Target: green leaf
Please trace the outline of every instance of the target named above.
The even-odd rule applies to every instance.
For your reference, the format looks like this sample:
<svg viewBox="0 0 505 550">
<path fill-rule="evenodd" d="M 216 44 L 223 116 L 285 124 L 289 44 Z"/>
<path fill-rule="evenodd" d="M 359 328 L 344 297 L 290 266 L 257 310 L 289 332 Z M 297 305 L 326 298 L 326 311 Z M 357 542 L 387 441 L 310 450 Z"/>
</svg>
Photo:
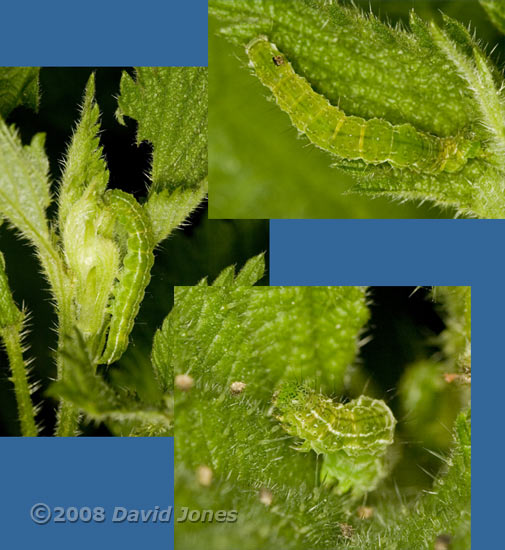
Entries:
<svg viewBox="0 0 505 550">
<path fill-rule="evenodd" d="M 108 384 L 101 375 L 94 372 L 95 366 L 80 333 L 76 330 L 74 336 L 66 339 L 65 347 L 59 352 L 66 364 L 66 374 L 63 380 L 53 383 L 47 394 L 71 402 L 83 412 L 89 420 L 100 422 L 110 422 L 119 435 L 152 436 L 163 436 L 172 435 L 173 419 L 173 407 L 169 396 L 165 397 L 155 390 L 153 402 L 145 402 L 134 393 L 137 388 L 129 388 L 125 383 L 129 374 L 117 375 L 118 387 Z M 144 379 L 140 387 L 146 387 L 146 377 L 153 376 L 149 369 L 138 369 L 136 379 Z"/>
<path fill-rule="evenodd" d="M 154 242 L 159 243 L 170 235 L 172 231 L 181 225 L 191 212 L 195 210 L 202 202 L 207 194 L 208 188 L 207 179 L 204 179 L 195 186 L 189 187 L 179 187 L 172 191 L 164 189 L 160 192 L 155 192 L 151 193 L 145 207 L 152 222 Z"/>
<path fill-rule="evenodd" d="M 454 208 L 457 214 L 492 218 L 505 216 L 503 200 L 503 120 L 502 77 L 464 27 L 450 18 L 444 18 L 444 30 L 440 30 L 434 23 L 428 25 L 412 13 L 409 31 L 391 27 L 370 14 L 365 14 L 355 8 L 317 0 L 303 0 L 299 2 L 242 0 L 231 3 L 221 0 L 210 0 L 210 13 L 223 21 L 221 33 L 242 46 L 259 35 L 266 34 L 292 64 L 296 73 L 307 79 L 313 89 L 347 114 L 365 119 L 379 118 L 395 125 L 409 123 L 416 132 L 428 133 L 438 137 L 463 136 L 483 148 L 483 155 L 468 161 L 463 169 L 451 174 L 424 175 L 413 168 L 392 169 L 389 165 L 374 165 L 359 161 L 337 160 L 336 166 L 359 181 L 354 190 L 365 193 L 419 201 L 430 200 L 442 206 Z"/>
<path fill-rule="evenodd" d="M 170 337 L 171 333 L 170 326 L 170 314 L 165 319 L 161 328 L 157 330 L 154 337 L 151 355 L 153 366 L 160 386 L 163 391 L 173 391 L 173 366 L 170 362 Z"/>
<path fill-rule="evenodd" d="M 176 523 L 175 542 L 177 550 L 189 550 L 201 547 L 203 539 L 208 550 L 230 550 L 238 548 L 245 550 L 272 549 L 276 548 L 284 550 L 298 549 L 341 548 L 346 541 L 338 525 L 348 521 L 345 509 L 346 500 L 323 488 L 310 493 L 303 486 L 292 489 L 287 496 L 273 479 L 271 486 L 246 487 L 224 479 L 213 479 L 210 486 L 203 486 L 199 480 L 199 468 L 189 468 L 176 461 L 175 477 L 176 481 L 175 499 L 176 505 L 176 517 L 182 517 L 185 508 L 196 510 L 237 511 L 235 521 L 230 513 L 227 521 L 186 522 Z"/>
<path fill-rule="evenodd" d="M 44 151 L 45 134 L 35 134 L 30 145 L 23 146 L 19 137 L 14 129 L 7 126 L 4 121 L 0 118 L 0 213 L 28 239 L 35 244 L 49 241 L 49 230 L 47 225 L 45 212 L 50 203 L 50 188 L 48 178 L 48 161 Z"/>
<path fill-rule="evenodd" d="M 251 282 L 262 274 L 261 257 L 252 260 L 233 281 L 233 269 L 223 270 L 212 286 L 176 288 L 174 308 L 169 316 L 168 337 L 169 361 L 176 375 L 184 374 L 194 380 L 193 387 L 185 391 L 176 383 L 176 437 L 178 442 L 176 463 L 183 473 L 176 490 L 177 506 L 193 506 L 195 502 L 209 501 L 202 487 L 198 493 L 198 468 L 204 464 L 213 473 L 212 494 L 221 493 L 216 502 L 227 502 L 240 512 L 237 525 L 228 524 L 226 548 L 229 540 L 235 540 L 252 513 L 257 513 L 261 521 L 245 548 L 258 548 L 264 540 L 279 540 L 282 548 L 294 548 L 303 543 L 314 548 L 335 539 L 334 526 L 344 521 L 342 510 L 345 499 L 317 486 L 318 469 L 316 455 L 302 455 L 291 448 L 294 439 L 286 434 L 271 414 L 273 392 L 280 381 L 301 379 L 337 390 L 342 387 L 344 371 L 356 353 L 358 333 L 368 318 L 364 289 L 352 287 L 331 288 L 271 287 L 251 288 L 242 284 Z M 218 549 L 219 528 L 205 529 Z M 187 534 L 181 547 L 185 547 L 194 535 L 181 524 L 180 532 Z M 192 477 L 197 481 L 186 485 L 184 480 Z M 327 513 L 321 519 L 320 511 L 323 504 Z"/>
<path fill-rule="evenodd" d="M 235 279 L 235 284 L 238 285 L 251 286 L 255 284 L 263 277 L 265 270 L 265 261 L 264 254 L 260 254 L 255 257 L 251 258 L 243 267 L 237 275 Z"/>
<path fill-rule="evenodd" d="M 454 174 L 448 174 L 442 173 L 437 175 L 421 174 L 406 170 L 396 171 L 388 167 L 374 167 L 373 171 L 364 168 L 358 176 L 359 180 L 354 187 L 354 191 L 372 196 L 382 196 L 394 199 L 423 201 L 429 200 L 441 206 L 445 206 L 447 212 L 455 212 L 455 216 L 461 216 L 491 218 L 502 218 L 505 214 L 505 206 L 501 198 L 503 173 L 488 163 L 469 161 L 460 173 Z"/>
<path fill-rule="evenodd" d="M 430 491 L 421 495 L 412 503 L 405 505 L 393 488 L 390 494 L 383 494 L 377 505 L 376 515 L 380 515 L 380 521 L 375 521 L 357 532 L 353 540 L 354 548 L 365 550 L 376 550 L 378 537 L 382 541 L 383 547 L 389 550 L 403 550 L 407 548 L 431 549 L 435 547 L 436 538 L 447 537 L 451 540 L 450 550 L 468 550 L 471 546 L 471 428 L 470 411 L 459 413 L 454 426 L 453 435 L 453 447 L 449 455 L 437 455 L 442 461 L 441 470 Z"/>
<path fill-rule="evenodd" d="M 161 328 L 156 332 L 153 343 L 152 352 L 152 362 L 160 384 L 163 391 L 173 390 L 174 365 L 177 360 L 175 353 L 175 347 L 178 343 L 177 323 L 177 315 L 169 314 L 165 319 Z M 264 274 L 265 266 L 264 255 L 260 254 L 248 261 L 236 277 L 234 265 L 224 269 L 214 282 L 214 286 L 225 286 L 230 287 L 241 285 L 248 287 L 252 286 L 260 280 Z"/>
<path fill-rule="evenodd" d="M 39 68 L 33 67 L 0 67 L 0 117 L 5 119 L 13 109 L 20 105 L 25 105 L 35 111 L 38 109 L 39 97 Z"/>
<path fill-rule="evenodd" d="M 505 35 L 505 2 L 502 0 L 479 0 L 481 5 L 486 11 L 489 17 L 496 27 Z"/>
<path fill-rule="evenodd" d="M 490 151 L 499 157 L 496 161 L 501 169 L 504 169 L 502 156 L 505 151 L 505 100 L 502 93 L 503 81 L 502 76 L 486 57 L 484 53 L 463 26 L 457 21 L 444 17 L 445 29 L 441 30 L 433 24 L 430 29 L 436 44 L 452 63 L 457 72 L 465 82 L 468 90 L 472 92 L 480 113 L 480 121 L 492 136 L 492 143 L 488 145 Z"/>
<path fill-rule="evenodd" d="M 213 421 L 206 415 L 209 425 L 217 425 L 231 414 L 226 423 L 232 432 L 249 430 L 251 436 L 240 441 L 245 445 L 247 441 L 269 439 L 268 433 L 280 428 L 264 415 L 270 407 L 274 387 L 282 381 L 309 377 L 319 385 L 337 390 L 342 388 L 345 369 L 352 360 L 357 348 L 357 335 L 368 317 L 364 289 L 349 287 L 332 288 L 264 287 L 253 289 L 247 286 L 225 284 L 222 275 L 218 280 L 221 286 L 178 287 L 175 292 L 175 304 L 165 328 L 170 354 L 167 360 L 176 374 L 188 374 L 195 379 L 195 389 L 178 399 L 177 427 L 184 438 L 192 421 L 200 424 L 199 416 L 205 407 L 213 410 Z M 225 446 L 214 457 L 214 463 L 222 473 L 233 460 L 239 461 L 232 467 L 250 478 L 258 475 L 262 468 L 267 468 L 261 477 L 265 479 L 271 467 L 267 465 L 268 459 L 264 456 L 263 445 L 247 458 L 237 446 L 237 454 L 226 451 Z M 231 385 L 238 381 L 247 385 L 243 398 L 232 397 Z M 193 437 L 199 439 L 230 437 L 223 433 L 204 430 Z M 191 453 L 196 444 L 181 444 L 181 453 Z M 240 425 L 234 423 L 244 415 L 250 417 L 252 423 Z M 216 439 L 209 447 L 219 446 Z M 273 448 L 277 448 L 283 443 L 274 443 Z"/>
<path fill-rule="evenodd" d="M 124 124 L 124 115 L 136 119 L 138 123 L 137 142 L 148 140 L 153 146 L 153 157 L 151 175 L 152 184 L 150 193 L 159 192 L 165 189 L 172 191 L 181 186 L 195 186 L 205 179 L 207 172 L 207 67 L 142 67 L 135 70 L 135 80 L 125 72 L 121 79 L 121 91 L 118 100 L 119 107 L 117 113 L 118 120 Z"/>
<path fill-rule="evenodd" d="M 384 199 L 373 199 L 348 193 L 354 183 L 349 174 L 337 173 L 330 165 L 332 159 L 324 152 L 313 147 L 305 147 L 305 142 L 298 139 L 286 115 L 267 101 L 265 90 L 256 78 L 246 70 L 245 49 L 243 45 L 232 47 L 215 33 L 217 23 L 215 17 L 209 20 L 209 58 L 212 69 L 209 75 L 211 109 L 209 115 L 209 161 L 210 169 L 209 214 L 211 218 L 381 218 L 436 217 L 439 213 L 437 209 L 397 203 Z"/>
<path fill-rule="evenodd" d="M 59 226 L 63 230 L 70 208 L 82 195 L 85 189 L 91 184 L 95 187 L 95 192 L 99 195 L 104 194 L 109 178 L 109 174 L 99 141 L 100 124 L 99 119 L 100 114 L 98 106 L 95 100 L 95 77 L 92 73 L 86 86 L 80 118 L 65 156 L 64 167 L 59 190 Z"/>
<path fill-rule="evenodd" d="M 353 360 L 358 345 L 357 336 L 369 316 L 365 301 L 365 289 L 356 287 L 314 288 L 304 287 L 259 288 L 252 291 L 247 287 L 227 284 L 218 279 L 220 286 L 206 287 L 178 287 L 175 291 L 175 306 L 171 313 L 171 329 L 174 340 L 170 346 L 176 373 L 190 373 L 217 381 L 211 373 L 215 370 L 219 373 L 221 391 L 225 392 L 235 379 L 254 384 L 254 390 L 260 398 L 271 400 L 272 386 L 284 379 L 304 377 L 309 375 L 316 378 L 319 385 L 333 391 L 341 391 L 346 368 Z"/>
</svg>

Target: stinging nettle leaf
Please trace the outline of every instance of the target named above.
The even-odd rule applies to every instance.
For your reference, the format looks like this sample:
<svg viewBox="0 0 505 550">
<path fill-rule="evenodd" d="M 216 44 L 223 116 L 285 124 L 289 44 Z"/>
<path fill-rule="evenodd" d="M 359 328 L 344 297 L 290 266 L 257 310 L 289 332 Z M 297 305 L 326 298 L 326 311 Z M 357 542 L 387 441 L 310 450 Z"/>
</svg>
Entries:
<svg viewBox="0 0 505 550">
<path fill-rule="evenodd" d="M 173 390 L 174 367 L 182 361 L 177 356 L 179 337 L 178 331 L 182 321 L 178 317 L 178 312 L 171 312 L 165 319 L 162 326 L 155 334 L 152 350 L 152 360 L 155 371 L 163 391 Z M 221 285 L 231 289 L 239 286 L 250 287 L 261 279 L 265 270 L 265 262 L 263 253 L 248 260 L 236 276 L 234 266 L 230 266 L 222 271 L 213 283 L 217 290 Z M 201 291 L 209 288 L 201 285 L 194 287 L 179 287 L 175 289 L 177 302 L 185 319 L 199 307 L 199 298 L 203 297 Z M 187 313 L 183 314 L 184 307 L 188 307 Z"/>
<path fill-rule="evenodd" d="M 34 243 L 38 243 L 49 240 L 49 231 L 46 220 L 45 212 L 50 203 L 50 191 L 48 177 L 48 161 L 44 151 L 45 134 L 36 134 L 33 138 L 30 145 L 23 146 L 19 137 L 14 129 L 7 126 L 4 121 L 0 118 L 0 213 L 28 239 Z"/>
<path fill-rule="evenodd" d="M 207 80 L 207 67 L 141 67 L 135 69 L 135 79 L 125 72 L 121 79 L 121 91 L 118 100 L 117 119 L 123 124 L 125 115 L 138 121 L 137 142 L 148 140 L 153 146 L 153 157 L 151 175 L 152 184 L 150 193 L 159 192 L 166 188 L 172 191 L 181 186 L 196 186 L 206 178 L 207 172 L 207 107 L 208 103 Z"/>
<path fill-rule="evenodd" d="M 64 399 L 72 403 L 85 413 L 88 419 L 93 421 L 110 423 L 117 435 L 136 435 L 167 436 L 172 435 L 173 422 L 172 407 L 169 401 L 164 402 L 162 399 L 155 403 L 145 403 L 124 391 L 120 391 L 107 383 L 103 377 L 95 372 L 95 367 L 92 358 L 80 333 L 76 330 L 72 337 L 67 337 L 64 348 L 59 352 L 66 363 L 66 370 L 67 374 L 65 378 L 52 384 L 47 393 L 52 396 Z"/>
<path fill-rule="evenodd" d="M 204 380 L 215 381 L 214 372 L 219 372 L 221 381 L 233 376 L 247 383 L 254 382 L 256 395 L 266 399 L 271 393 L 271 386 L 288 378 L 316 377 L 320 386 L 337 391 L 343 387 L 345 370 L 354 358 L 358 345 L 358 336 L 369 315 L 365 302 L 366 289 L 357 287 L 270 287 L 252 288 L 238 284 L 239 274 L 234 285 L 203 287 L 178 287 L 175 291 L 175 305 L 170 315 L 173 341 L 170 347 L 176 374 L 189 372 L 202 376 Z M 261 267 L 254 276 L 259 276 Z"/>
<path fill-rule="evenodd" d="M 316 145 L 340 157 L 333 166 L 358 181 L 353 190 L 362 194 L 420 201 L 429 200 L 460 215 L 472 217 L 503 218 L 505 214 L 503 198 L 505 135 L 505 100 L 502 74 L 486 56 L 479 44 L 463 25 L 445 16 L 443 30 L 433 23 L 427 23 L 411 12 L 409 31 L 401 26 L 393 28 L 371 14 L 365 14 L 355 7 L 321 0 L 279 1 L 240 0 L 232 3 L 221 0 L 210 0 L 209 10 L 221 23 L 221 34 L 244 47 L 248 44 L 256 74 L 272 91 L 281 108 L 290 115 L 294 126 Z M 284 74 L 286 79 L 278 82 L 275 74 Z M 263 59 L 259 53 L 261 46 L 266 46 Z M 395 138 L 392 145 L 387 139 L 391 134 Z M 262 41 L 257 38 L 262 35 L 268 38 Z"/>
<path fill-rule="evenodd" d="M 35 67 L 0 67 L 0 117 L 6 118 L 13 109 L 20 105 L 25 105 L 35 111 L 38 109 L 39 97 L 39 68 Z"/>
<path fill-rule="evenodd" d="M 67 216 L 73 204 L 80 198 L 87 187 L 92 184 L 94 188 L 94 192 L 98 197 L 105 191 L 109 178 L 109 174 L 103 154 L 103 150 L 99 143 L 100 121 L 100 114 L 98 106 L 95 100 L 95 77 L 93 73 L 87 82 L 81 112 L 81 117 L 77 125 L 65 156 L 64 168 L 59 189 L 59 220 L 60 228 L 64 227 Z"/>
<path fill-rule="evenodd" d="M 207 179 L 206 178 L 195 186 L 189 187 L 179 187 L 172 191 L 168 189 L 164 189 L 160 192 L 152 192 L 145 206 L 151 220 L 154 242 L 158 243 L 168 237 L 172 231 L 181 225 L 191 212 L 195 210 L 202 202 L 206 196 L 208 191 Z"/>
<path fill-rule="evenodd" d="M 287 57 L 293 64 L 295 71 L 309 81 L 316 91 L 347 113 L 367 119 L 375 117 L 388 120 L 392 124 L 410 123 L 420 130 L 442 137 L 454 135 L 461 129 L 473 125 L 474 100 L 468 90 L 461 91 L 461 79 L 452 71 L 443 53 L 438 50 L 426 32 L 427 25 L 417 19 L 415 31 L 422 29 L 419 36 L 401 29 L 393 29 L 370 13 L 365 14 L 354 7 L 346 7 L 334 2 L 330 3 L 320 0 L 302 0 L 294 3 L 289 0 L 239 0 L 233 3 L 222 0 L 210 0 L 208 12 L 222 20 L 222 33 L 244 46 L 258 35 L 265 34 Z"/>
<path fill-rule="evenodd" d="M 432 23 L 430 29 L 435 42 L 451 62 L 458 73 L 462 77 L 473 94 L 480 113 L 482 122 L 494 141 L 493 148 L 497 153 L 503 153 L 505 149 L 505 101 L 501 93 L 503 82 L 502 75 L 498 74 L 496 70 L 486 58 L 476 42 L 472 39 L 467 30 L 459 23 L 445 16 L 444 21 L 446 27 L 442 30 Z M 503 168 L 503 160 L 500 159 L 500 167 Z"/>
</svg>

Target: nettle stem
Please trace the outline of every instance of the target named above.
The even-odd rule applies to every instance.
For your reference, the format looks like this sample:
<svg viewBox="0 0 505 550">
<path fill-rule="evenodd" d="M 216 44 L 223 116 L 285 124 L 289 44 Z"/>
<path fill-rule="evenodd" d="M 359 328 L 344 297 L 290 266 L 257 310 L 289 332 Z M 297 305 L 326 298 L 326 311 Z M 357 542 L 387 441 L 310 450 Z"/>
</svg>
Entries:
<svg viewBox="0 0 505 550">
<path fill-rule="evenodd" d="M 28 379 L 27 364 L 23 361 L 22 333 L 25 316 L 23 312 L 19 310 L 13 298 L 7 278 L 5 262 L 2 254 L 0 251 L 0 337 L 3 341 L 7 352 L 12 375 L 10 379 L 13 383 L 18 407 L 22 436 L 37 436 L 37 430 L 35 419 L 35 411 L 31 399 L 31 395 Z"/>
<path fill-rule="evenodd" d="M 60 437 L 69 437 L 78 435 L 78 429 L 80 414 L 78 410 L 73 403 L 62 399 L 59 404 L 57 415 L 57 422 L 55 436 Z M 66 319 L 62 319 L 63 316 L 60 315 L 58 346 L 57 364 L 58 376 L 57 381 L 65 379 L 66 368 L 65 367 L 66 360 L 60 352 L 64 345 L 65 335 L 69 334 Z"/>
<path fill-rule="evenodd" d="M 66 337 L 71 334 L 74 323 L 72 304 L 72 286 L 66 272 L 63 260 L 53 245 L 49 242 L 44 241 L 42 246 L 38 246 L 41 263 L 49 281 L 57 304 L 58 320 L 58 342 L 57 365 L 57 381 L 65 378 L 66 371 L 65 366 L 65 360 L 60 353 L 63 349 Z M 62 400 L 59 405 L 55 435 L 63 437 L 78 435 L 79 414 L 78 410 L 72 403 Z"/>
<path fill-rule="evenodd" d="M 64 347 L 66 338 L 71 334 L 74 323 L 71 300 L 71 293 L 69 288 L 67 288 L 66 294 L 61 297 L 58 310 L 58 343 L 57 366 L 57 380 L 61 380 L 65 379 L 67 370 L 66 365 L 67 361 L 61 352 Z M 80 414 L 78 410 L 73 403 L 65 400 L 60 400 L 57 416 L 57 422 L 55 436 L 60 437 L 69 437 L 78 435 L 78 429 Z"/>
<path fill-rule="evenodd" d="M 21 325 L 12 325 L 1 330 L 1 334 L 9 360 L 12 375 L 10 379 L 13 382 L 14 386 L 18 409 L 22 436 L 38 436 L 38 431 L 35 420 L 35 412 L 31 398 L 31 394 L 26 367 L 23 357 L 21 330 Z"/>
</svg>

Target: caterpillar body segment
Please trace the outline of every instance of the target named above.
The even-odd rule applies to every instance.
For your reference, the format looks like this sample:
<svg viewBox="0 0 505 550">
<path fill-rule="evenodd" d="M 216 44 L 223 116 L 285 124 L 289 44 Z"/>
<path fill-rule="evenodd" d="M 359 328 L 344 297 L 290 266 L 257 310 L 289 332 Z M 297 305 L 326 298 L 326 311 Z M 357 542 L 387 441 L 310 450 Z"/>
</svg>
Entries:
<svg viewBox="0 0 505 550">
<path fill-rule="evenodd" d="M 114 288 L 114 297 L 111 308 L 111 317 L 105 349 L 99 362 L 109 364 L 118 360 L 127 348 L 129 335 L 132 329 L 148 284 L 150 280 L 150 272 L 154 262 L 151 222 L 146 212 L 133 196 L 120 190 L 111 190 L 106 193 L 104 198 L 105 206 L 119 230 L 126 234 L 126 249 L 118 279 Z"/>
<path fill-rule="evenodd" d="M 483 156 L 480 142 L 467 139 L 461 136 L 441 138 L 415 129 L 410 123 L 394 125 L 385 120 L 374 118 L 368 120 L 355 116 L 348 116 L 339 108 L 331 104 L 326 97 L 314 91 L 307 80 L 296 73 L 288 60 L 266 36 L 260 36 L 251 41 L 246 48 L 250 63 L 261 82 L 271 90 L 280 108 L 289 115 L 294 126 L 302 133 L 306 135 L 313 144 L 337 156 L 350 160 L 361 160 L 370 164 L 388 163 L 398 168 L 407 168 L 426 173 L 456 172 L 462 169 L 469 159 Z"/>
<path fill-rule="evenodd" d="M 302 385 L 287 384 L 274 397 L 275 416 L 282 424 L 285 431 L 305 441 L 298 450 L 306 451 L 313 450 L 318 454 L 331 454 L 342 451 L 349 456 L 382 454 L 393 441 L 394 432 L 396 421 L 391 411 L 384 401 L 362 396 L 345 404 L 337 402 Z"/>
</svg>

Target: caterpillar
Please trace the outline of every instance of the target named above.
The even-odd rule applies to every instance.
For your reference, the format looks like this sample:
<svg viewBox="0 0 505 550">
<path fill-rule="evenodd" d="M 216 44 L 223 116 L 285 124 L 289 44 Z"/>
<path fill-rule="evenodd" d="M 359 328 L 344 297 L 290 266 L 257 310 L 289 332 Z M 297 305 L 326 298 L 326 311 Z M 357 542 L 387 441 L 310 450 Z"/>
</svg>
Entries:
<svg viewBox="0 0 505 550">
<path fill-rule="evenodd" d="M 114 231 L 118 234 L 126 232 L 126 252 L 124 256 L 120 273 L 114 289 L 114 297 L 111 308 L 111 317 L 105 349 L 100 359 L 100 363 L 111 363 L 118 360 L 128 346 L 128 339 L 150 278 L 150 272 L 154 262 L 152 235 L 152 230 L 148 216 L 142 207 L 133 196 L 120 190 L 108 190 L 104 196 L 105 206 L 114 223 Z"/>
<path fill-rule="evenodd" d="M 394 125 L 383 119 L 373 118 L 368 120 L 355 116 L 348 116 L 339 108 L 331 104 L 326 97 L 315 92 L 306 79 L 296 73 L 288 60 L 266 36 L 258 36 L 245 47 L 250 63 L 260 81 L 271 90 L 280 108 L 289 115 L 294 126 L 318 147 L 339 157 L 349 160 L 360 160 L 370 164 L 388 163 L 395 167 L 412 169 L 416 171 L 432 174 L 443 172 L 456 172 L 462 169 L 469 159 L 476 158 L 484 156 L 480 142 L 460 136 L 442 138 L 431 134 L 419 131 L 409 123 Z"/>
<path fill-rule="evenodd" d="M 293 384 L 286 384 L 274 397 L 275 416 L 282 424 L 285 431 L 306 441 L 298 449 L 304 451 L 314 450 L 318 454 L 328 454 L 343 450 L 347 455 L 372 454 L 380 454 L 392 443 L 396 421 L 391 411 L 384 401 L 362 396 L 345 404 L 337 402 L 303 385 Z"/>
<path fill-rule="evenodd" d="M 384 401 L 362 396 L 346 404 L 338 403 L 306 386 L 295 383 L 288 383 L 275 393 L 273 399 L 274 417 L 281 422 L 283 429 L 289 434 L 302 439 L 303 443 L 295 448 L 303 453 L 313 450 L 319 455 L 324 455 L 320 476 L 321 481 L 326 484 L 338 483 L 337 491 L 343 493 L 352 488 L 354 495 L 360 495 L 374 488 L 387 471 L 384 465 L 384 456 L 387 449 L 393 442 L 396 422 L 392 412 Z"/>
</svg>

